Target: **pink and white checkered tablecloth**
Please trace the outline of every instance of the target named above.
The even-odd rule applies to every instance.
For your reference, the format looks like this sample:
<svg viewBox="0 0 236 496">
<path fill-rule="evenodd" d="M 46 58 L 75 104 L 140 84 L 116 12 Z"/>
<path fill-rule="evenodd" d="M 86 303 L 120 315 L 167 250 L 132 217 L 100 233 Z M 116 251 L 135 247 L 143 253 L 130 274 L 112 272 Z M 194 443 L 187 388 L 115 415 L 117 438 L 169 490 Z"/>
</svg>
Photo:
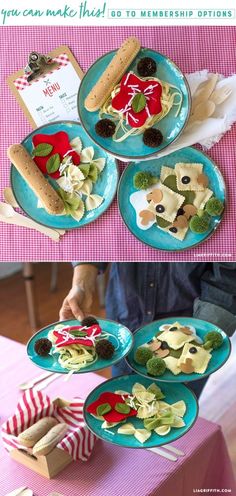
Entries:
<svg viewBox="0 0 236 496">
<path fill-rule="evenodd" d="M 0 195 L 2 200 L 2 189 L 9 185 L 9 162 L 6 157 L 6 147 L 14 142 L 20 142 L 31 130 L 30 126 L 6 84 L 6 76 L 25 66 L 29 52 L 33 50 L 46 53 L 62 44 L 68 45 L 85 72 L 93 62 L 106 51 L 116 48 L 120 45 L 123 39 L 130 35 L 136 35 L 140 38 L 142 45 L 159 50 L 174 60 L 185 73 L 207 68 L 211 71 L 229 75 L 236 72 L 236 57 L 235 53 L 236 27 L 105 27 L 41 27 L 8 27 L 0 28 L 1 44 L 1 144 L 0 148 L 1 170 Z M 211 239 L 195 249 L 180 253 L 167 253 L 158 251 L 144 245 L 133 237 L 123 223 L 119 214 L 116 199 L 105 214 L 95 222 L 84 228 L 67 233 L 58 245 L 40 234 L 25 229 L 1 224 L 0 249 L 0 261 L 39 260 L 52 261 L 72 260 L 129 261 L 152 261 L 231 260 L 236 256 L 236 197 L 235 193 L 236 175 L 235 171 L 236 159 L 236 125 L 208 153 L 218 164 L 224 176 L 228 192 L 228 201 L 225 217 L 220 227 Z"/>
<path fill-rule="evenodd" d="M 100 441 L 96 443 L 95 448 L 88 462 L 75 462 L 70 465 L 53 480 L 49 481 L 11 460 L 9 455 L 0 444 L 0 495 L 2 496 L 16 488 L 26 485 L 32 489 L 35 496 L 48 496 L 50 492 L 57 491 L 66 496 L 106 496 L 110 495 L 121 496 L 191 496 L 194 489 L 212 489 L 207 494 L 211 496 L 217 493 L 213 489 L 228 489 L 231 496 L 236 495 L 236 488 L 232 469 L 223 435 L 219 427 L 213 423 L 200 418 L 189 432 L 173 444 L 184 452 L 186 456 L 179 458 L 177 462 L 172 462 L 146 450 L 135 450 L 123 448 Z M 40 374 L 40 370 L 27 359 L 25 348 L 21 344 L 0 337 L 0 346 L 2 353 L 2 359 L 0 363 L 0 376 L 6 378 L 0 389 L 0 409 L 1 423 L 5 421 L 14 411 L 19 395 L 18 385 Z M 100 376 L 89 373 L 85 378 L 84 374 L 71 377 L 67 383 L 61 378 L 51 384 L 45 391 L 51 398 L 60 396 L 68 400 L 79 394 L 83 398 L 104 379 Z"/>
</svg>

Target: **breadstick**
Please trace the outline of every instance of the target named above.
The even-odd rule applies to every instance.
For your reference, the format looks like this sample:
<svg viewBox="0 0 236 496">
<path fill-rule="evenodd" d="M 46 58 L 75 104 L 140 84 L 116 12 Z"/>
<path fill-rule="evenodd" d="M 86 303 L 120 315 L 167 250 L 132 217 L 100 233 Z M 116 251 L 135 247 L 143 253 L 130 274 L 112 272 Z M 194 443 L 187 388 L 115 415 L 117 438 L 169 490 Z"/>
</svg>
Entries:
<svg viewBox="0 0 236 496">
<path fill-rule="evenodd" d="M 20 434 L 19 433 L 18 439 L 20 443 L 22 445 L 30 448 L 34 446 L 50 429 L 58 424 L 57 420 L 55 418 L 51 417 L 44 417 L 27 429 Z"/>
<path fill-rule="evenodd" d="M 85 107 L 88 111 L 93 112 L 98 110 L 105 102 L 111 93 L 115 85 L 119 82 L 126 71 L 138 53 L 140 49 L 140 44 L 139 40 L 135 37 L 130 37 L 125 40 L 101 76 L 88 95 L 85 100 Z"/>
<path fill-rule="evenodd" d="M 47 212 L 52 215 L 57 215 L 61 214 L 64 210 L 64 205 L 62 200 L 39 169 L 30 155 L 24 147 L 20 144 L 14 144 L 9 147 L 7 153 L 8 157 L 21 175 L 26 181 L 31 188 L 42 203 Z"/>
<path fill-rule="evenodd" d="M 47 432 L 47 434 L 37 442 L 33 448 L 33 455 L 45 455 L 52 451 L 55 446 L 63 439 L 67 430 L 67 425 L 64 423 L 60 423 Z"/>
</svg>

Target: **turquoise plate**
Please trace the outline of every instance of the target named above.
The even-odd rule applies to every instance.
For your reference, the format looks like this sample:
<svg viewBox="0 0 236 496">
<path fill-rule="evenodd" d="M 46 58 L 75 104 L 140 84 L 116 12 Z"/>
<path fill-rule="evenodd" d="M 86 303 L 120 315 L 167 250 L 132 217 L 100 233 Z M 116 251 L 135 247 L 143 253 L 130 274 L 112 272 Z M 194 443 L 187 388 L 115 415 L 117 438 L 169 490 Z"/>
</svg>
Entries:
<svg viewBox="0 0 236 496">
<path fill-rule="evenodd" d="M 104 202 L 95 210 L 85 213 L 82 219 L 78 222 L 70 216 L 57 216 L 48 214 L 44 208 L 37 208 L 37 197 L 13 165 L 11 167 L 11 185 L 17 202 L 25 213 L 35 221 L 46 226 L 57 229 L 72 229 L 84 226 L 95 220 L 107 210 L 113 200 L 116 193 L 118 178 L 118 169 L 115 159 L 108 155 L 90 140 L 79 123 L 67 121 L 63 121 L 45 125 L 35 130 L 21 142 L 30 153 L 33 149 L 32 140 L 33 136 L 39 133 L 49 134 L 50 135 L 62 131 L 66 132 L 69 136 L 70 140 L 78 136 L 81 138 L 83 147 L 93 146 L 95 151 L 94 158 L 102 157 L 106 158 L 106 165 L 94 187 L 92 192 L 104 196 Z M 50 180 L 52 185 L 56 181 Z"/>
<path fill-rule="evenodd" d="M 209 230 L 203 234 L 197 234 L 193 233 L 189 230 L 184 240 L 180 241 L 154 225 L 149 230 L 143 230 L 138 227 L 136 221 L 136 214 L 134 209 L 130 202 L 130 195 L 137 190 L 133 187 L 133 179 L 136 172 L 141 171 L 147 171 L 152 173 L 157 176 L 160 176 L 161 167 L 165 165 L 174 168 L 175 164 L 179 162 L 199 162 L 203 164 L 204 168 L 203 170 L 209 178 L 209 188 L 212 189 L 215 196 L 225 203 L 226 199 L 225 182 L 217 166 L 207 155 L 192 147 L 188 147 L 177 151 L 165 157 L 153 160 L 137 163 L 132 163 L 126 167 L 121 177 L 118 187 L 118 203 L 121 215 L 126 225 L 132 234 L 145 244 L 160 250 L 171 251 L 179 251 L 191 248 L 201 243 L 211 236 L 218 226 L 223 216 L 212 218 Z"/>
<path fill-rule="evenodd" d="M 84 106 L 84 102 L 90 91 L 114 56 L 115 51 L 111 51 L 100 58 L 92 65 L 84 76 L 79 87 L 78 100 L 78 110 L 81 123 L 88 134 L 93 141 L 109 153 L 121 159 L 132 160 L 150 156 L 165 148 L 177 138 L 183 130 L 188 120 L 191 106 L 191 99 L 188 84 L 184 76 L 178 67 L 172 61 L 162 54 L 150 49 L 142 48 L 137 56 L 129 68 L 138 75 L 136 69 L 137 63 L 141 57 L 151 57 L 157 62 L 157 75 L 159 79 L 166 81 L 176 86 L 182 92 L 183 98 L 182 107 L 178 116 L 179 117 L 175 117 L 176 108 L 172 108 L 168 115 L 155 126 L 162 132 L 164 138 L 162 143 L 159 147 L 153 148 L 147 147 L 143 142 L 142 135 L 127 138 L 124 142 L 118 143 L 114 142 L 111 138 L 103 138 L 97 135 L 95 131 L 95 125 L 99 118 L 99 112 L 88 112 Z"/>
<path fill-rule="evenodd" d="M 133 335 L 128 329 L 122 325 L 110 320 L 97 319 L 103 331 L 109 332 L 111 335 L 109 339 L 115 347 L 119 346 L 110 360 L 106 360 L 99 358 L 95 363 L 88 366 L 75 373 L 83 373 L 92 372 L 109 367 L 116 363 L 126 356 L 131 350 L 133 343 Z M 49 355 L 45 357 L 37 355 L 34 349 L 35 342 L 40 338 L 44 338 L 48 336 L 48 332 L 55 327 L 56 324 L 61 324 L 72 325 L 79 324 L 79 321 L 75 320 L 66 320 L 61 322 L 57 322 L 47 326 L 36 333 L 29 341 L 27 345 L 27 354 L 36 366 L 57 373 L 68 374 L 70 371 L 61 367 L 57 360 L 58 354 Z"/>
<path fill-rule="evenodd" d="M 153 377 L 154 382 L 156 380 L 160 382 L 178 382 L 178 383 L 194 381 L 208 376 L 223 366 L 228 359 L 231 351 L 231 344 L 227 335 L 215 325 L 205 321 L 193 318 L 176 317 L 172 317 L 155 321 L 137 330 L 134 334 L 134 346 L 126 359 L 129 366 L 136 372 L 145 377 L 150 377 L 147 372 L 146 367 L 137 364 L 134 359 L 136 349 L 151 339 L 157 332 L 160 326 L 166 324 L 173 323 L 177 321 L 185 326 L 191 325 L 191 326 L 195 327 L 197 335 L 203 339 L 207 332 L 214 330 L 220 332 L 223 337 L 223 345 L 218 349 L 212 351 L 212 357 L 205 373 L 203 374 L 195 374 L 197 373 L 187 374 L 181 373 L 177 375 L 172 374 L 168 369 L 162 376 L 157 377 Z"/>
<path fill-rule="evenodd" d="M 153 380 L 141 377 L 137 374 L 130 374 L 109 379 L 98 386 L 90 393 L 85 402 L 83 411 L 85 421 L 89 429 L 98 437 L 107 442 L 129 448 L 151 448 L 163 445 L 174 441 L 186 434 L 196 421 L 198 414 L 198 405 L 197 400 L 194 394 L 189 388 L 182 384 L 174 385 L 166 383 L 160 384 L 161 389 L 165 396 L 164 401 L 171 404 L 176 402 L 182 400 L 186 403 L 186 412 L 183 418 L 186 425 L 181 428 L 172 428 L 168 435 L 160 436 L 153 432 L 149 439 L 142 445 L 134 436 L 130 436 L 116 433 L 119 426 L 109 429 L 101 429 L 102 422 L 97 419 L 87 412 L 86 409 L 93 401 L 97 400 L 101 393 L 108 391 L 114 392 L 118 390 L 132 391 L 132 386 L 137 382 L 147 387 L 154 382 Z M 144 428 L 143 421 L 134 417 L 130 417 L 127 421 L 133 424 L 137 428 Z"/>
</svg>

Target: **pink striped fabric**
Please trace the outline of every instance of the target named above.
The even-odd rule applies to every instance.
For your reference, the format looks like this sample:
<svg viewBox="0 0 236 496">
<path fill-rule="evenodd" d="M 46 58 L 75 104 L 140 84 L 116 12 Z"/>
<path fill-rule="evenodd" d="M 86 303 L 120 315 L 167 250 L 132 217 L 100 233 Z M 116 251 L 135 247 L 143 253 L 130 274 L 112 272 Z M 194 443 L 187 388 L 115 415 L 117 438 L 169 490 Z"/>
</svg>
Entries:
<svg viewBox="0 0 236 496">
<path fill-rule="evenodd" d="M 22 396 L 17 406 L 14 414 L 2 425 L 2 438 L 3 444 L 8 452 L 15 448 L 26 449 L 18 441 L 17 436 L 26 429 L 38 421 L 38 420 L 47 416 L 54 416 L 59 422 L 63 422 L 67 424 L 68 430 L 66 435 L 57 447 L 68 452 L 74 460 L 78 460 L 87 461 L 91 455 L 96 439 L 93 433 L 89 431 L 84 422 L 83 415 L 83 407 L 84 401 L 78 398 L 65 407 L 59 407 L 56 402 L 52 403 L 49 397 L 36 390 L 32 389 L 26 391 Z"/>
<path fill-rule="evenodd" d="M 235 49 L 236 41 L 236 31 L 234 27 L 209 26 L 153 27 L 128 26 L 116 27 L 57 27 L 35 26 L 33 27 L 5 27 L 0 30 L 1 42 L 1 86 L 2 94 L 1 135 L 0 155 L 1 171 L 0 198 L 4 187 L 9 186 L 9 176 L 10 164 L 6 157 L 6 149 L 8 145 L 22 140 L 31 130 L 30 126 L 6 84 L 6 76 L 25 66 L 30 51 L 35 49 L 42 53 L 46 53 L 62 44 L 68 45 L 85 72 L 92 63 L 106 51 L 117 48 L 128 35 L 138 35 L 143 46 L 157 49 L 174 60 L 184 73 L 189 73 L 206 68 L 211 71 L 220 73 L 226 76 L 236 72 L 236 61 Z M 59 244 L 53 242 L 42 235 L 23 228 L 5 225 L 1 225 L 0 248 L 0 261 L 15 261 L 22 260 L 69 261 L 78 259 L 82 261 L 96 260 L 105 261 L 163 261 L 218 260 L 231 261 L 236 253 L 236 200 L 235 189 L 236 175 L 235 171 L 236 157 L 236 125 L 208 152 L 218 165 L 225 179 L 228 195 L 226 214 L 218 230 L 209 240 L 196 248 L 182 253 L 169 253 L 157 251 L 141 243 L 130 234 L 119 215 L 116 199 L 104 215 L 94 222 L 84 228 L 68 232 Z"/>
</svg>

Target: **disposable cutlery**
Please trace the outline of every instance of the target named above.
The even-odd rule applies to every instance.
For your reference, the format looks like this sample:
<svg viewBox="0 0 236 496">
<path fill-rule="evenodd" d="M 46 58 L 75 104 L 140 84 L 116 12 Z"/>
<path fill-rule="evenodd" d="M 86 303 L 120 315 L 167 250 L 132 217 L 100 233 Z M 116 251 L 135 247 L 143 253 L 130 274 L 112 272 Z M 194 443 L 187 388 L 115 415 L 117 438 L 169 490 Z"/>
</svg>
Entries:
<svg viewBox="0 0 236 496">
<path fill-rule="evenodd" d="M 214 91 L 209 99 L 217 105 L 219 105 L 225 101 L 230 95 L 232 92 L 231 88 L 227 86 L 224 86 Z"/>
<path fill-rule="evenodd" d="M 61 493 L 55 492 L 53 492 L 48 495 L 49 496 L 65 496 Z"/>
<path fill-rule="evenodd" d="M 14 211 L 11 205 L 6 203 L 0 202 L 0 221 L 10 224 L 27 227 L 38 231 L 48 236 L 53 240 L 59 242 L 60 236 L 58 232 L 50 228 L 45 227 L 26 217 Z"/>
<path fill-rule="evenodd" d="M 42 381 L 34 386 L 36 390 L 40 391 L 45 388 L 52 382 L 61 377 L 61 374 L 58 374 L 54 373 L 53 375 Z"/>
<path fill-rule="evenodd" d="M 175 456 L 165 451 L 160 448 L 154 447 L 156 448 L 147 448 L 147 450 L 157 454 L 171 461 L 175 461 L 174 462 L 178 460 L 177 456 Z"/>
<path fill-rule="evenodd" d="M 162 445 L 161 447 L 157 448 L 147 448 L 151 451 L 172 461 L 177 461 L 178 457 L 186 456 L 184 455 L 186 454 L 182 451 L 169 444 L 167 445 Z"/>
<path fill-rule="evenodd" d="M 162 449 L 163 448 L 167 450 L 170 451 L 179 456 L 185 456 L 185 453 L 182 451 L 169 444 L 167 445 L 162 445 Z"/>
<path fill-rule="evenodd" d="M 37 384 L 41 382 L 51 376 L 55 374 L 52 372 L 47 371 L 47 372 L 44 373 L 31 380 L 25 382 L 19 385 L 19 389 L 24 390 L 29 389 L 33 387 Z"/>
<path fill-rule="evenodd" d="M 207 81 L 203 83 L 198 91 L 197 90 L 196 96 L 193 100 L 192 105 L 192 114 L 195 113 L 195 110 L 198 105 L 202 102 L 206 102 L 208 100 L 212 93 L 215 87 L 218 80 L 218 74 L 213 74 Z"/>
<path fill-rule="evenodd" d="M 5 496 L 33 496 L 33 491 L 25 486 L 17 489 L 11 492 L 6 494 Z"/>
<path fill-rule="evenodd" d="M 14 208 L 20 208 L 15 198 L 12 190 L 10 187 L 6 187 L 3 192 L 4 198 L 7 204 Z M 57 229 L 47 228 L 51 230 L 49 231 L 54 231 L 60 235 L 66 234 L 65 233 L 66 231 L 62 229 Z M 42 226 L 38 223 L 30 219 L 27 219 L 32 222 L 41 228 Z"/>
<path fill-rule="evenodd" d="M 189 122 L 201 121 L 209 117 L 214 113 L 215 109 L 216 106 L 214 102 L 210 100 L 206 101 L 203 101 L 196 106 L 194 111 L 189 120 Z"/>
<path fill-rule="evenodd" d="M 4 198 L 6 202 L 14 208 L 20 208 L 16 200 L 13 192 L 11 188 L 10 187 L 6 187 L 3 192 Z M 62 229 L 52 229 L 54 230 L 60 234 L 62 235 L 65 234 L 66 231 Z"/>
</svg>

